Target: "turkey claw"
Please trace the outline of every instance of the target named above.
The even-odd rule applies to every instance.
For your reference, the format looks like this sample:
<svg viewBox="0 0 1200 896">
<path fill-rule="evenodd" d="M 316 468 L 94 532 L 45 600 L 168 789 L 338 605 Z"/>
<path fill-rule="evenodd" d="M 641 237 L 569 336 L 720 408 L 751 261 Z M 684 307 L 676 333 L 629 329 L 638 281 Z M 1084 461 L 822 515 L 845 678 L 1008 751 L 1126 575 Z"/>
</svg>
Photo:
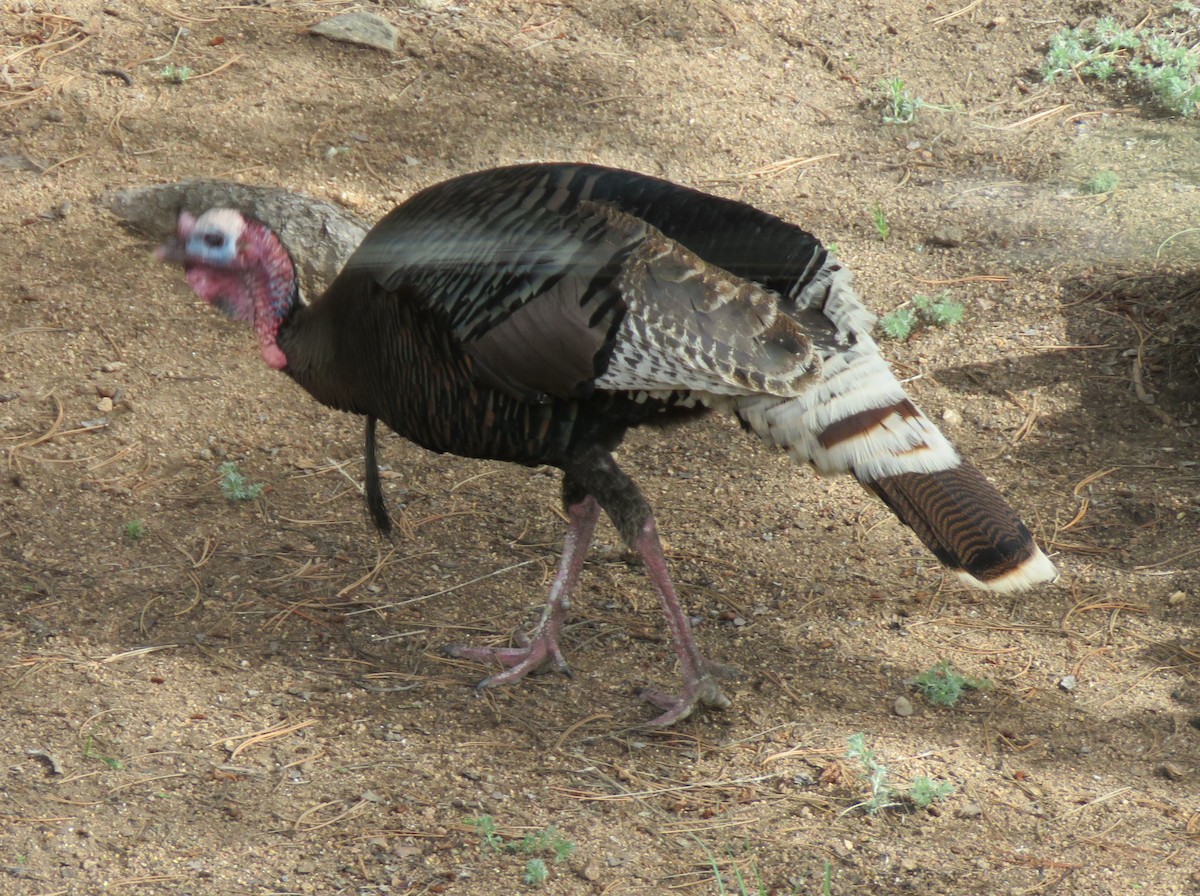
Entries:
<svg viewBox="0 0 1200 896">
<path fill-rule="evenodd" d="M 523 646 L 503 648 L 475 647 L 464 645 L 452 645 L 444 648 L 444 652 L 453 657 L 481 662 L 497 662 L 506 667 L 504 671 L 485 677 L 476 686 L 477 692 L 487 688 L 515 683 L 530 674 L 545 671 L 554 671 L 571 677 L 572 673 L 557 643 L 545 638 L 536 638 L 532 641 L 522 634 L 515 640 Z"/>
<path fill-rule="evenodd" d="M 641 692 L 641 698 L 666 711 L 650 721 L 643 723 L 643 727 L 652 728 L 666 727 L 689 717 L 698 705 L 712 706 L 718 709 L 726 709 L 733 703 L 722 691 L 711 673 L 706 673 L 694 681 L 685 683 L 683 691 L 679 695 L 670 694 L 652 689 L 646 689 Z"/>
</svg>

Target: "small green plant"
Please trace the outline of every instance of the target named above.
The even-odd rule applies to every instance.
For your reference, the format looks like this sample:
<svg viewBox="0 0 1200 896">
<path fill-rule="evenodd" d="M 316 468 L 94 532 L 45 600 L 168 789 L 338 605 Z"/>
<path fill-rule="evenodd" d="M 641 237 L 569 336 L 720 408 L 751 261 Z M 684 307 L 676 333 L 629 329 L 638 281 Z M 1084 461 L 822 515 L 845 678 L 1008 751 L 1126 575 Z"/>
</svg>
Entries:
<svg viewBox="0 0 1200 896">
<path fill-rule="evenodd" d="M 749 884 L 738 863 L 734 860 L 732 864 L 737 896 L 767 896 L 768 891 L 764 886 L 758 871 L 757 864 L 752 861 L 751 867 L 755 880 L 755 888 L 751 891 Z M 717 887 L 719 896 L 726 896 L 729 892 L 726 885 L 725 877 L 720 870 L 720 866 L 713 851 L 695 835 L 691 835 L 704 852 L 712 870 Z M 800 892 L 798 884 L 793 890 L 793 894 Z M 732 850 L 727 852 L 732 857 Z"/>
<path fill-rule="evenodd" d="M 873 225 L 880 237 L 881 241 L 886 242 L 890 234 L 890 229 L 885 212 L 880 204 L 876 203 L 870 210 Z"/>
<path fill-rule="evenodd" d="M 498 834 L 494 819 L 488 815 L 483 815 L 476 818 L 469 818 L 464 820 L 464 824 L 474 829 L 480 837 L 483 843 L 495 851 L 503 850 L 505 843 L 502 837 Z"/>
<path fill-rule="evenodd" d="M 957 670 L 947 661 L 941 661 L 928 670 L 910 679 L 909 684 L 916 687 L 927 700 L 934 705 L 952 707 L 956 704 L 966 690 L 985 690 L 991 687 L 991 682 L 985 678 L 976 678 L 964 675 Z"/>
<path fill-rule="evenodd" d="M 919 776 L 913 779 L 908 795 L 915 806 L 922 809 L 927 808 L 935 802 L 939 802 L 949 797 L 954 791 L 953 785 L 947 781 L 936 781 L 926 776 Z"/>
<path fill-rule="evenodd" d="M 953 785 L 948 782 L 934 780 L 924 776 L 915 777 L 906 793 L 898 793 L 890 782 L 890 771 L 879 759 L 875 751 L 865 742 L 865 734 L 859 733 L 848 738 L 847 757 L 860 765 L 862 774 L 870 788 L 870 797 L 856 805 L 874 814 L 883 809 L 901 806 L 905 800 L 919 808 L 926 808 L 934 802 L 946 799 L 953 791 Z"/>
<path fill-rule="evenodd" d="M 223 496 L 232 501 L 243 501 L 257 499 L 262 493 L 264 488 L 263 484 L 250 484 L 238 468 L 235 462 L 223 462 L 219 468 L 222 478 L 220 486 Z"/>
<path fill-rule="evenodd" d="M 917 314 L 913 309 L 900 307 L 880 317 L 879 326 L 886 337 L 897 341 L 906 341 L 918 324 Z"/>
<path fill-rule="evenodd" d="M 949 292 L 945 291 L 934 298 L 923 295 L 914 296 L 913 302 L 921 318 L 930 325 L 941 327 L 949 326 L 962 322 L 964 311 L 962 304 L 949 298 Z"/>
<path fill-rule="evenodd" d="M 1112 170 L 1103 170 L 1095 173 L 1082 184 L 1082 190 L 1086 193 L 1097 195 L 1110 193 L 1115 190 L 1119 180 L 1118 176 Z"/>
<path fill-rule="evenodd" d="M 553 855 L 555 863 L 563 862 L 575 848 L 575 844 L 562 837 L 554 826 L 527 835 L 519 839 L 507 839 L 499 833 L 495 820 L 490 815 L 482 815 L 476 818 L 465 819 L 463 823 L 477 832 L 483 845 L 495 851 L 532 856 L 526 864 L 522 879 L 529 885 L 540 886 L 549 879 L 549 870 L 545 860 L 535 854 L 548 852 Z"/>
<path fill-rule="evenodd" d="M 878 83 L 884 94 L 883 122 L 890 124 L 909 124 L 914 120 L 918 111 L 926 105 L 921 99 L 911 95 L 903 79 L 898 77 L 889 79 L 883 79 Z"/>
<path fill-rule="evenodd" d="M 111 769 L 116 770 L 122 770 L 124 767 L 122 762 L 118 759 L 103 754 L 93 749 L 93 737 L 89 734 L 85 739 L 83 751 L 83 757 L 86 759 L 95 759 L 101 762 Z"/>
<path fill-rule="evenodd" d="M 902 306 L 882 316 L 879 321 L 880 330 L 888 338 L 898 341 L 905 341 L 918 329 L 923 326 L 945 327 L 960 323 L 964 315 L 964 307 L 961 303 L 951 299 L 948 291 L 944 291 L 936 297 L 918 295 L 913 298 L 911 308 Z"/>
<path fill-rule="evenodd" d="M 546 851 L 552 852 L 557 863 L 566 859 L 575 848 L 575 844 L 561 837 L 552 825 L 544 830 L 527 835 L 520 840 L 508 845 L 512 851 L 527 854 L 534 854 Z"/>
<path fill-rule="evenodd" d="M 1200 10 L 1191 3 L 1177 3 L 1173 10 L 1181 15 L 1162 20 L 1157 28 L 1123 29 L 1110 17 L 1100 18 L 1092 29 L 1079 27 L 1062 29 L 1051 39 L 1042 72 L 1047 83 L 1068 74 L 1080 79 L 1090 78 L 1104 82 L 1120 75 L 1151 95 L 1164 110 L 1187 118 L 1200 108 L 1200 54 L 1197 50 L 1197 38 L 1200 34 Z"/>
<path fill-rule="evenodd" d="M 540 886 L 546 883 L 549 877 L 549 870 L 544 860 L 537 858 L 531 858 L 526 865 L 523 877 L 524 883 L 534 886 Z"/>
<path fill-rule="evenodd" d="M 126 522 L 124 526 L 124 536 L 131 541 L 139 541 L 145 534 L 145 526 L 143 521 L 139 519 L 134 519 Z"/>
<path fill-rule="evenodd" d="M 889 782 L 889 769 L 879 761 L 875 752 L 866 742 L 864 733 L 858 733 L 848 738 L 847 758 L 858 763 L 870 789 L 870 798 L 859 804 L 873 815 L 881 809 L 896 805 L 893 799 L 894 791 Z"/>
<path fill-rule="evenodd" d="M 167 82 L 180 85 L 186 83 L 194 73 L 190 67 L 184 66 L 176 66 L 172 64 L 168 64 L 160 73 L 160 77 Z"/>
</svg>

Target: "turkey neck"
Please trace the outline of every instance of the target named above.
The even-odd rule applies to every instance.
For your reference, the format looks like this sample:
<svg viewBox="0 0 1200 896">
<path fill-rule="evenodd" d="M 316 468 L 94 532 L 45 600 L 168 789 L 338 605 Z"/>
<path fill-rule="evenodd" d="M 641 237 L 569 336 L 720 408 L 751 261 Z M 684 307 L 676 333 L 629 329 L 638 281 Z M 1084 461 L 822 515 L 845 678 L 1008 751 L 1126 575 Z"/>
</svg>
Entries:
<svg viewBox="0 0 1200 896">
<path fill-rule="evenodd" d="M 288 361 L 283 371 L 318 401 L 335 409 L 359 413 L 366 412 L 355 399 L 350 379 L 339 366 L 336 348 L 338 330 L 335 322 L 329 319 L 328 303 L 319 300 L 314 304 L 305 304 L 296 289 L 292 303 L 280 324 L 276 334 L 276 343 Z"/>
</svg>

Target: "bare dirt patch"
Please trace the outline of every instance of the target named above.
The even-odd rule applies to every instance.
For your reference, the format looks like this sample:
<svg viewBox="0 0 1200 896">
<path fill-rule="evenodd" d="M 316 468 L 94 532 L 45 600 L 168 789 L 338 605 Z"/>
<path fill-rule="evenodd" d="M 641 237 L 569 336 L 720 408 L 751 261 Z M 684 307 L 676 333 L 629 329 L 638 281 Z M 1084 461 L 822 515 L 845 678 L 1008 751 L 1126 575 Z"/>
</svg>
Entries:
<svg viewBox="0 0 1200 896">
<path fill-rule="evenodd" d="M 1051 33 L 1106 11 L 1097 3 L 760 2 L 422 3 L 372 6 L 402 29 L 396 56 L 313 38 L 305 27 L 352 4 L 314 1 L 230 9 L 209 4 L 6 0 L 0 20 L 0 222 L 0 438 L 6 474 L 0 484 L 0 744 L 0 893 L 493 893 L 522 889 L 529 858 L 546 859 L 553 893 L 719 892 L 714 862 L 730 891 L 782 893 L 838 893 L 1182 893 L 1198 884 L 1200 537 L 1196 348 L 1200 143 L 1195 123 L 1157 117 L 1129 95 L 1064 79 L 1048 88 L 1037 73 Z M 671 654 L 647 583 L 606 528 L 587 568 L 568 641 L 575 672 L 476 697 L 477 667 L 441 658 L 438 644 L 508 636 L 540 608 L 562 535 L 556 474 L 429 455 L 393 437 L 384 440 L 388 495 L 403 530 L 393 543 L 374 536 L 360 501 L 360 423 L 322 408 L 260 362 L 248 333 L 209 312 L 96 202 L 106 189 L 199 177 L 226 177 L 308 191 L 373 220 L 417 188 L 465 171 L 525 159 L 572 159 L 630 167 L 752 201 L 836 243 L 877 312 L 946 288 L 966 306 L 966 322 L 887 349 L 918 399 L 1020 508 L 1064 572 L 1059 584 L 1011 601 L 967 592 L 941 573 L 911 536 L 852 482 L 815 480 L 719 420 L 630 438 L 621 457 L 654 504 L 704 650 L 741 669 L 728 713 L 702 713 L 668 733 L 643 733 L 639 687 L 672 682 Z M 954 795 L 928 810 L 863 812 L 867 786 L 845 749 L 863 731 L 901 789 L 918 774 L 953 783 Z M 905 682 L 942 659 L 993 684 L 948 710 L 927 705 Z M 877 82 L 898 76 L 929 105 L 907 126 L 884 124 Z M 562 862 L 505 846 L 551 826 L 576 847 Z M 254 501 L 227 500 L 218 467 L 229 460 L 265 492 Z M 1120 177 L 1116 192 L 1090 196 L 1079 185 L 1101 168 Z M 468 818 L 495 820 L 495 849 Z M 162 77 L 166 65 L 192 69 L 182 84 Z M 873 206 L 887 216 L 886 242 L 871 223 Z M 898 696 L 915 704 L 912 717 L 893 714 Z"/>
</svg>

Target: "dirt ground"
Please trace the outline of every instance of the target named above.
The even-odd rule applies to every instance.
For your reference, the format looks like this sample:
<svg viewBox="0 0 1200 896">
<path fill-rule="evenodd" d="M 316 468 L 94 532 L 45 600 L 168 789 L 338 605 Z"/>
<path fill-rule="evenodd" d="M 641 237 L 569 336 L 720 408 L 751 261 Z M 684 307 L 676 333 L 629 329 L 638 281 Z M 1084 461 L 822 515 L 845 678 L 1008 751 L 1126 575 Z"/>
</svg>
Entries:
<svg viewBox="0 0 1200 896">
<path fill-rule="evenodd" d="M 0 508 L 0 894 L 756 893 L 1091 894 L 1200 893 L 1200 471 L 1197 465 L 1200 135 L 1196 122 L 1161 117 L 1122 84 L 1042 83 L 1039 68 L 1053 33 L 1110 12 L 1129 25 L 1167 15 L 1171 4 L 882 0 L 594 0 L 584 3 L 418 0 L 369 6 L 401 31 L 395 55 L 313 37 L 307 27 L 355 4 L 1 0 L 0 62 Z M 251 334 L 197 303 L 177 272 L 151 260 L 152 240 L 123 230 L 97 199 L 107 189 L 213 176 L 302 190 L 374 219 L 416 189 L 473 169 L 535 158 L 624 165 L 758 204 L 834 242 L 878 313 L 945 290 L 966 306 L 963 323 L 886 346 L 914 396 L 1019 508 L 1063 572 L 1057 584 L 1014 599 L 965 591 L 881 505 L 850 481 L 816 479 L 715 418 L 664 433 L 634 433 L 620 457 L 655 506 L 680 588 L 706 654 L 740 668 L 732 707 L 650 734 L 640 687 L 674 685 L 673 657 L 648 583 L 605 524 L 586 570 L 566 642 L 575 677 L 544 676 L 477 697 L 481 667 L 441 657 L 445 642 L 506 640 L 537 617 L 563 535 L 556 473 L 430 455 L 390 435 L 383 440 L 387 496 L 403 527 L 393 542 L 374 535 L 361 502 L 361 423 L 322 407 L 261 363 Z M 924 774 L 955 789 L 931 808 L 863 809 L 871 789 L 846 745 L 862 732 L 898 792 Z M 992 684 L 946 709 L 928 704 L 908 681 L 943 660 Z M 927 104 L 909 125 L 884 123 L 880 81 L 897 77 Z M 225 498 L 219 466 L 229 460 L 264 493 L 252 501 Z M 1102 169 L 1119 176 L 1116 192 L 1088 195 L 1080 185 Z M 181 84 L 162 77 L 167 65 L 193 70 Z M 526 881 L 539 857 L 550 879 Z"/>
</svg>

